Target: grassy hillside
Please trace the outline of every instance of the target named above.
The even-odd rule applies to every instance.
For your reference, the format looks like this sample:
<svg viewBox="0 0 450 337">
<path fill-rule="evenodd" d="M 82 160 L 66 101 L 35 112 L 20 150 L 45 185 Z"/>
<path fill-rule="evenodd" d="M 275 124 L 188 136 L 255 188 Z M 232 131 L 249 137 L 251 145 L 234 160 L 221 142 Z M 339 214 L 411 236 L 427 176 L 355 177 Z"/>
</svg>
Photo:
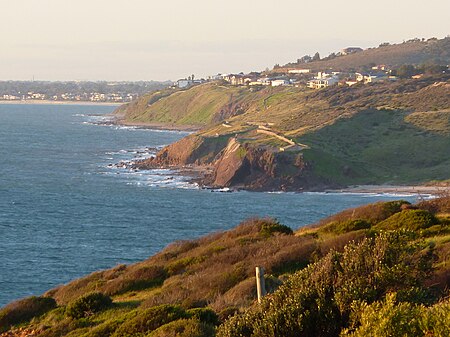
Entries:
<svg viewBox="0 0 450 337">
<path fill-rule="evenodd" d="M 448 64 L 450 61 L 450 36 L 443 39 L 431 39 L 427 41 L 413 41 L 405 42 L 400 44 L 386 45 L 375 48 L 370 48 L 363 51 L 352 54 L 340 56 L 329 60 L 325 59 L 313 62 L 299 64 L 293 63 L 281 68 L 273 70 L 277 72 L 295 68 L 310 69 L 314 71 L 322 71 L 326 69 L 332 69 L 336 71 L 343 71 L 367 69 L 374 65 L 387 65 L 394 68 L 405 64 L 413 64 L 417 65 L 427 63 Z"/>
<path fill-rule="evenodd" d="M 413 79 L 353 86 L 337 86 L 320 90 L 292 87 L 263 88 L 259 90 L 239 89 L 246 92 L 239 100 L 240 112 L 227 117 L 224 122 L 209 125 L 193 136 L 161 152 L 161 159 L 157 165 L 210 164 L 219 166 L 218 158 L 232 139 L 236 144 L 236 153 L 223 163 L 236 167 L 235 177 L 229 175 L 226 179 L 216 178 L 214 182 L 227 181 L 231 185 L 238 180 L 237 186 L 252 189 L 277 189 L 279 185 L 309 189 L 364 184 L 415 184 L 435 180 L 449 180 L 450 157 L 448 150 L 450 146 L 450 75 L 442 74 Z M 220 92 L 227 90 L 209 85 L 202 88 L 197 86 L 195 93 L 202 90 Z M 263 178 L 264 182 L 253 185 L 250 180 L 261 176 L 260 172 L 266 172 L 267 179 Z M 265 160 L 256 160 L 256 148 L 265 150 Z M 274 158 L 269 154 L 284 152 L 283 158 Z M 290 146 L 292 140 L 299 146 Z M 178 95 L 186 95 L 191 89 Z M 230 90 L 239 90 L 233 86 Z M 216 167 L 216 173 L 221 169 Z"/>
<path fill-rule="evenodd" d="M 132 265 L 120 265 L 110 270 L 100 271 L 50 291 L 42 297 L 32 297 L 15 302 L 0 310 L 0 330 L 14 330 L 8 336 L 18 336 L 22 333 L 31 336 L 196 336 L 336 336 L 341 332 L 358 336 L 364 331 L 376 328 L 380 335 L 387 335 L 388 328 L 400 336 L 403 331 L 421 331 L 416 334 L 408 332 L 412 336 L 432 335 L 445 337 L 449 328 L 448 301 L 444 301 L 450 282 L 450 197 L 435 200 L 423 202 L 413 206 L 405 201 L 378 203 L 342 212 L 296 232 L 272 219 L 252 219 L 244 222 L 233 230 L 212 234 L 196 240 L 176 242 L 146 261 Z M 254 267 L 260 265 L 266 269 L 266 287 L 269 293 L 260 306 L 255 301 Z M 387 325 L 372 318 L 367 321 L 361 317 L 373 317 L 380 310 L 394 313 Z M 404 309 L 411 314 L 414 320 L 394 320 Z"/>
<path fill-rule="evenodd" d="M 161 123 L 171 125 L 190 125 L 200 127 L 224 120 L 224 119 L 243 112 L 253 99 L 252 90 L 245 87 L 224 86 L 217 83 L 211 83 L 196 86 L 187 90 L 166 89 L 161 91 L 151 93 L 141 98 L 137 101 L 131 103 L 120 108 L 116 113 L 123 116 L 124 121 L 131 123 Z"/>
</svg>

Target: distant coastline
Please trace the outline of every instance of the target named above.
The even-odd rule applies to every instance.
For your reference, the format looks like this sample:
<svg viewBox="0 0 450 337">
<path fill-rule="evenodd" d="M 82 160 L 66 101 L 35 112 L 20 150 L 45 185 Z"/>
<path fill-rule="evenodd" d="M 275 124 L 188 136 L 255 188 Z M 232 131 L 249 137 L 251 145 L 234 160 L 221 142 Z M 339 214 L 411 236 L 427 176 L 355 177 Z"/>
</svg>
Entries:
<svg viewBox="0 0 450 337">
<path fill-rule="evenodd" d="M 102 102 L 79 101 L 64 101 L 44 100 L 0 100 L 0 104 L 5 105 L 34 105 L 38 104 L 43 105 L 94 105 L 115 106 L 119 106 L 123 104 L 124 103 Z"/>
</svg>

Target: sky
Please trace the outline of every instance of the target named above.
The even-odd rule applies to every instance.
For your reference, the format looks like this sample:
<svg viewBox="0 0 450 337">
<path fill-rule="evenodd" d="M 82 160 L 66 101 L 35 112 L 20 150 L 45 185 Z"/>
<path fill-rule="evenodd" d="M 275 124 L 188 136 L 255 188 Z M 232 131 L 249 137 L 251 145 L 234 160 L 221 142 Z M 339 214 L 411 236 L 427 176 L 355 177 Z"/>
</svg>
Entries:
<svg viewBox="0 0 450 337">
<path fill-rule="evenodd" d="M 157 0 L 0 0 L 0 80 L 106 80 L 111 81 L 130 80 L 174 80 L 194 74 L 198 78 L 219 73 L 231 73 L 256 71 L 293 61 L 307 54 L 312 55 L 318 50 L 322 56 L 349 46 L 372 47 L 384 42 L 396 43 L 413 38 L 446 37 L 450 32 L 450 0 L 429 0 L 425 2 L 416 0 L 323 0 L 319 1 L 291 0 Z"/>
</svg>

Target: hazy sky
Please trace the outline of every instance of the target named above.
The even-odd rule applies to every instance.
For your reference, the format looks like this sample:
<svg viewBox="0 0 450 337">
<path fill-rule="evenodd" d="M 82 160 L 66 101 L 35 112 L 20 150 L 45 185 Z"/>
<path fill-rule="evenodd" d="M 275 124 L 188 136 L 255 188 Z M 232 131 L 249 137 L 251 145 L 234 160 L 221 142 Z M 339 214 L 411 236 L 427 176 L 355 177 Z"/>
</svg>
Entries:
<svg viewBox="0 0 450 337">
<path fill-rule="evenodd" d="M 416 37 L 444 37 L 450 33 L 450 0 L 375 0 L 322 0 L 318 1 L 294 0 L 127 0 L 0 0 L 0 80 L 13 79 L 67 80 L 163 80 L 184 77 L 193 73 L 198 77 L 219 73 L 261 70 L 278 63 L 283 64 L 305 55 L 319 51 L 324 56 L 348 46 L 371 47 L 383 42 L 397 42 Z"/>
</svg>

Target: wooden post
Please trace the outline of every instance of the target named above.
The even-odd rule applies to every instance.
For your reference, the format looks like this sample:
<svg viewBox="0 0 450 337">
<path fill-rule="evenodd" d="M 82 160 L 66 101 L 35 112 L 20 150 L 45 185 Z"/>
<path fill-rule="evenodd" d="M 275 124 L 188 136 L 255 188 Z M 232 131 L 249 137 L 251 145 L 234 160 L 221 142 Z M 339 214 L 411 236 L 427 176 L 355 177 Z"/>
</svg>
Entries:
<svg viewBox="0 0 450 337">
<path fill-rule="evenodd" d="M 256 267 L 256 278 L 257 290 L 257 294 L 258 302 L 261 303 L 261 301 L 262 297 L 266 295 L 265 281 L 264 276 L 264 268 L 262 267 Z"/>
</svg>

